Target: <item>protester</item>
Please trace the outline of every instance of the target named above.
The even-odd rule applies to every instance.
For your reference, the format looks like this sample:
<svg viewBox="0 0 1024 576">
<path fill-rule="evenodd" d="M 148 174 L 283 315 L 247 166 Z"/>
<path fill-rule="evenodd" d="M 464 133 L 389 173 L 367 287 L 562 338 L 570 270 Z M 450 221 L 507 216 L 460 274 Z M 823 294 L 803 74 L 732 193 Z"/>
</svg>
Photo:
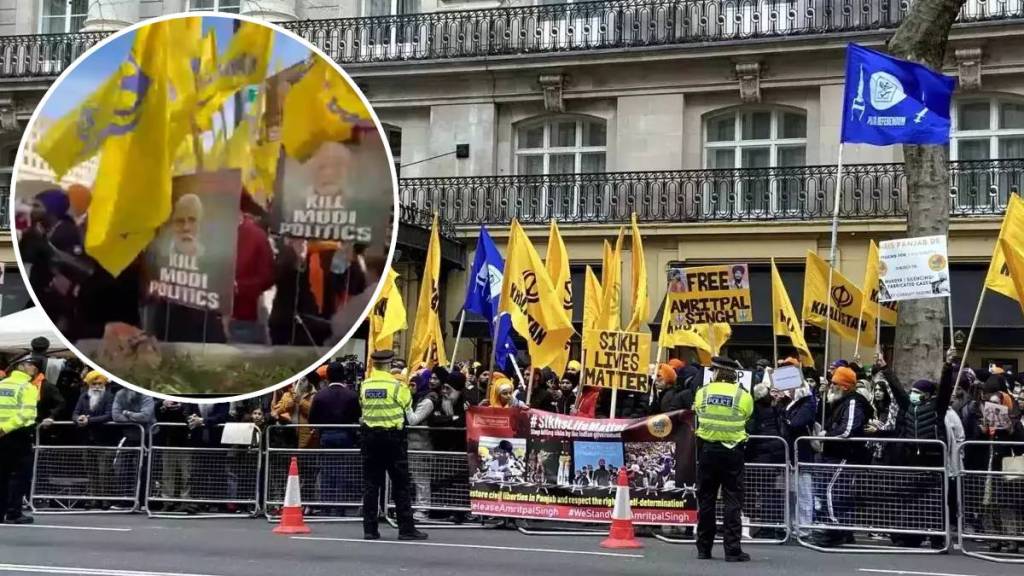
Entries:
<svg viewBox="0 0 1024 576">
<path fill-rule="evenodd" d="M 309 417 L 309 423 L 314 426 L 318 426 L 319 444 L 320 449 L 352 449 L 357 447 L 356 431 L 361 415 L 358 394 L 345 384 L 347 370 L 343 363 L 335 361 L 327 365 L 327 376 L 328 386 L 317 393 L 312 400 Z M 345 478 L 350 478 L 355 471 L 342 462 L 332 465 L 320 465 L 320 499 L 329 502 L 357 501 L 361 496 L 345 485 Z M 335 510 L 339 515 L 343 515 L 343 510 Z"/>
<path fill-rule="evenodd" d="M 830 438 L 844 439 L 864 436 L 866 424 L 875 416 L 870 402 L 856 391 L 857 375 L 850 367 L 835 363 L 831 379 L 831 387 L 827 393 L 826 399 L 831 408 L 821 435 Z M 837 467 L 833 473 L 831 469 L 822 472 L 822 477 L 815 480 L 819 501 L 826 503 L 820 511 L 822 518 L 816 518 L 816 523 L 825 524 L 848 525 L 854 510 L 853 496 L 850 490 L 852 475 L 850 471 Z M 871 455 L 865 443 L 842 440 L 822 442 L 821 462 L 828 464 L 871 464 Z M 852 540 L 852 533 L 832 530 L 827 530 L 813 536 L 813 543 L 823 547 L 834 547 Z"/>
<path fill-rule="evenodd" d="M 568 377 L 564 377 L 558 381 L 557 389 L 551 391 L 555 402 L 555 406 L 554 411 L 560 414 L 569 415 L 574 413 L 577 395 L 573 392 L 574 384 Z"/>
<path fill-rule="evenodd" d="M 155 409 L 153 397 L 125 387 L 117 392 L 113 401 L 111 414 L 113 422 L 126 425 L 117 430 L 121 438 L 117 445 L 128 447 L 139 447 L 144 446 L 146 435 L 150 427 L 155 421 Z M 119 493 L 134 482 L 134 477 L 140 468 L 138 458 L 129 457 L 127 452 L 117 454 L 114 464 L 114 476 Z M 136 494 L 141 505 L 143 494 Z M 124 505 L 113 507 L 124 509 Z"/>
<path fill-rule="evenodd" d="M 260 302 L 262 295 L 274 285 L 274 256 L 267 233 L 257 222 L 254 216 L 246 210 L 253 210 L 254 203 L 247 191 L 243 190 L 241 201 L 243 212 L 240 217 L 237 234 L 233 311 L 228 329 L 230 340 L 237 343 L 266 344 L 268 340 L 267 327 L 259 321 Z"/>
<path fill-rule="evenodd" d="M 85 382 L 88 387 L 87 392 L 80 397 L 72 416 L 82 433 L 83 444 L 95 446 L 107 446 L 112 444 L 113 431 L 105 426 L 112 421 L 114 394 L 110 389 L 108 379 L 97 371 L 91 371 L 85 378 Z M 88 451 L 85 456 L 89 480 L 90 494 L 109 494 L 111 489 L 113 453 L 109 451 Z M 109 503 L 102 501 L 87 503 L 104 509 L 109 508 Z"/>
<path fill-rule="evenodd" d="M 817 400 L 812 390 L 815 384 L 815 380 L 805 380 L 801 387 L 783 392 L 781 397 L 783 431 L 790 451 L 790 457 L 795 462 L 811 464 L 815 459 L 815 452 L 809 442 L 797 442 L 798 438 L 814 436 L 817 411 Z M 796 504 L 797 518 L 800 526 L 810 526 L 814 520 L 814 478 L 804 466 L 797 476 L 799 500 Z M 810 535 L 806 533 L 799 533 L 801 539 Z"/>
<path fill-rule="evenodd" d="M 161 485 L 160 497 L 170 501 L 163 504 L 161 511 L 167 513 L 180 512 L 195 513 L 198 509 L 184 502 L 191 497 L 192 471 L 192 453 L 185 451 L 172 450 L 160 453 Z M 156 412 L 156 419 L 159 425 L 153 440 L 154 445 L 168 447 L 188 447 L 189 441 L 188 414 L 194 413 L 198 408 L 170 400 L 163 400 Z M 150 501 L 149 506 L 153 509 L 154 503 Z"/>
<path fill-rule="evenodd" d="M 61 263 L 68 258 L 78 257 L 83 253 L 82 236 L 77 226 L 69 214 L 70 202 L 63 190 L 58 188 L 41 192 L 34 197 L 31 213 L 31 226 L 23 232 L 18 246 L 23 260 L 29 267 L 28 281 L 40 304 L 61 331 L 71 331 L 74 314 L 73 297 L 74 283 Z"/>
<path fill-rule="evenodd" d="M 485 406 L 504 408 L 517 407 L 525 407 L 525 404 L 515 397 L 514 390 L 514 385 L 511 379 L 499 372 L 492 372 L 491 377 L 492 381 L 489 390 L 489 396 Z"/>
</svg>

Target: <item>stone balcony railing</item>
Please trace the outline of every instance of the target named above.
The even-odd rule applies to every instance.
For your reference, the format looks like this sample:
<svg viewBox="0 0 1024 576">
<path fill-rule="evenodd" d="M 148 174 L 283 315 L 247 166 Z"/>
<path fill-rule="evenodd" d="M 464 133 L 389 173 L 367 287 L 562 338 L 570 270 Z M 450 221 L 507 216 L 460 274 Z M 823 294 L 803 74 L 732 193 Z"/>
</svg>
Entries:
<svg viewBox="0 0 1024 576">
<path fill-rule="evenodd" d="M 896 29 L 908 12 L 910 0 L 604 0 L 587 2 L 425 13 L 392 16 L 290 21 L 282 25 L 316 45 L 341 64 L 506 56 L 594 50 L 615 50 L 815 35 L 845 35 L 853 32 Z M 81 33 L 0 37 L 0 79 L 55 77 L 106 33 Z M 1024 19 L 1024 0 L 967 0 L 958 19 L 959 24 Z"/>
<path fill-rule="evenodd" d="M 807 166 L 784 168 L 702 170 L 531 176 L 408 178 L 400 180 L 401 203 L 427 213 L 438 212 L 443 220 L 453 226 L 504 225 L 514 217 L 526 224 L 546 224 L 554 217 L 561 223 L 627 223 L 634 211 L 641 223 L 703 223 L 757 221 L 803 221 L 826 220 L 833 216 L 836 166 Z M 1018 193 L 1024 185 L 1024 159 L 952 162 L 949 201 L 953 218 L 1003 215 L 1009 194 Z M 845 220 L 905 219 L 907 214 L 906 181 L 902 164 L 870 164 L 843 167 L 840 217 Z"/>
</svg>

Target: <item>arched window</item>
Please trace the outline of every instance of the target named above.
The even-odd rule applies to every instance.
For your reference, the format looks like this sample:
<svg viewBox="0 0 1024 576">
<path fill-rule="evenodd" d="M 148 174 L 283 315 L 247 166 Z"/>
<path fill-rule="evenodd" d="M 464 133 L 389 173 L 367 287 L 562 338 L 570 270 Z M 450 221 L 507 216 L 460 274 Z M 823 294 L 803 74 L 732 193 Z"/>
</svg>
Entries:
<svg viewBox="0 0 1024 576">
<path fill-rule="evenodd" d="M 713 186 L 705 202 L 705 208 L 717 212 L 758 212 L 766 215 L 794 209 L 800 181 L 785 178 L 784 171 L 774 169 L 804 166 L 806 162 L 807 122 L 805 112 L 797 109 L 777 107 L 743 107 L 706 115 L 704 130 L 704 168 L 719 170 L 734 170 L 730 175 L 712 174 Z"/>
<path fill-rule="evenodd" d="M 953 103 L 950 159 L 964 161 L 1024 159 L 1024 98 L 1007 95 L 994 95 L 959 99 Z M 954 181 L 957 190 L 956 201 L 960 210 L 969 211 L 991 207 L 993 201 L 1005 206 L 1011 189 L 1020 190 L 1022 184 L 1016 171 L 1001 169 L 997 166 L 961 164 L 955 168 Z"/>
<path fill-rule="evenodd" d="M 602 119 L 582 116 L 561 115 L 520 123 L 515 132 L 516 174 L 521 175 L 574 174 L 600 173 L 606 171 L 606 159 L 607 139 L 606 122 Z"/>
</svg>

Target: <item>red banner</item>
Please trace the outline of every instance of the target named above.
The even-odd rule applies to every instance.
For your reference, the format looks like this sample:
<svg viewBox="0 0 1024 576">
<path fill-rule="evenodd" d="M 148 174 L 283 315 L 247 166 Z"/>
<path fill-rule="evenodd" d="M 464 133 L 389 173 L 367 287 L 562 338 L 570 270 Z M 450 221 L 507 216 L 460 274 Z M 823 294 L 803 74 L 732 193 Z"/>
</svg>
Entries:
<svg viewBox="0 0 1024 576">
<path fill-rule="evenodd" d="M 467 424 L 467 443 L 470 471 L 470 500 L 474 513 L 490 516 L 600 523 L 610 522 L 619 470 L 625 468 L 629 479 L 631 503 L 635 524 L 680 525 L 696 523 L 696 484 L 693 413 L 686 410 L 634 420 L 591 419 L 531 410 L 474 407 L 470 409 Z"/>
</svg>

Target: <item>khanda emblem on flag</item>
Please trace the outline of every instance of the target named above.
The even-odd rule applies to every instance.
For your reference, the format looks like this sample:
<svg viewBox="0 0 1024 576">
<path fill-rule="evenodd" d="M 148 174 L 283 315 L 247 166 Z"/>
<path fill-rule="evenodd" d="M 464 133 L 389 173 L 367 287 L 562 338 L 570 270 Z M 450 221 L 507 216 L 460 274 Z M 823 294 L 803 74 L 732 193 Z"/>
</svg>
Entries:
<svg viewBox="0 0 1024 576">
<path fill-rule="evenodd" d="M 431 283 L 431 299 L 430 301 L 431 311 L 436 312 L 439 306 L 439 292 L 436 280 Z"/>
<path fill-rule="evenodd" d="M 850 306 L 853 302 L 853 295 L 844 285 L 837 285 L 832 288 L 831 295 L 832 299 L 838 308 L 844 308 Z"/>
<path fill-rule="evenodd" d="M 565 281 L 564 286 L 564 290 L 563 307 L 567 310 L 572 310 L 572 287 L 571 278 Z"/>
<path fill-rule="evenodd" d="M 138 113 L 152 80 L 145 75 L 133 56 L 129 58 L 122 66 L 122 77 L 119 84 L 120 93 L 125 100 L 126 105 L 113 110 L 113 120 L 100 131 L 96 131 L 96 120 L 95 116 L 98 110 L 98 106 L 88 106 L 82 109 L 78 125 L 78 134 L 86 149 L 97 148 L 107 137 L 127 134 L 134 129 L 138 121 Z"/>
<path fill-rule="evenodd" d="M 523 275 L 523 280 L 525 292 L 525 300 L 529 303 L 536 303 L 540 301 L 539 291 L 537 286 L 538 280 L 535 273 L 532 271 L 526 271 Z"/>
</svg>

